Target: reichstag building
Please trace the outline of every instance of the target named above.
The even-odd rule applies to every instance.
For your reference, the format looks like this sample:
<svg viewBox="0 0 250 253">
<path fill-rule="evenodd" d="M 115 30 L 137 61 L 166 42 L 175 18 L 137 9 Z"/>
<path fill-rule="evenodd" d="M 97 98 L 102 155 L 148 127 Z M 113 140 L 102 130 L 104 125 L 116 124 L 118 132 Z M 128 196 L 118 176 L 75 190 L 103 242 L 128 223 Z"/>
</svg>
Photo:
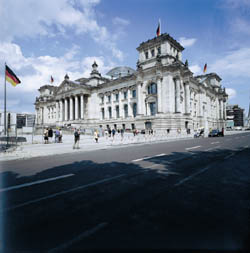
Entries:
<svg viewBox="0 0 250 253">
<path fill-rule="evenodd" d="M 226 117 L 226 105 L 228 96 L 220 83 L 221 79 L 215 72 L 195 77 L 188 67 L 188 62 L 182 63 L 182 52 L 184 48 L 167 33 L 141 43 L 137 49 L 139 56 L 136 70 L 129 67 L 118 67 L 111 70 L 106 74 L 109 78 L 102 76 L 98 69 L 98 65 L 94 61 L 89 78 L 80 78 L 72 81 L 67 74 L 59 86 L 45 85 L 39 88 L 40 96 L 35 100 L 36 118 L 37 127 L 47 126 L 56 127 L 71 126 L 83 129 L 111 128 L 120 129 L 152 129 L 157 132 L 180 133 L 190 133 L 203 127 L 205 131 L 216 128 L 221 129 L 225 127 Z"/>
</svg>

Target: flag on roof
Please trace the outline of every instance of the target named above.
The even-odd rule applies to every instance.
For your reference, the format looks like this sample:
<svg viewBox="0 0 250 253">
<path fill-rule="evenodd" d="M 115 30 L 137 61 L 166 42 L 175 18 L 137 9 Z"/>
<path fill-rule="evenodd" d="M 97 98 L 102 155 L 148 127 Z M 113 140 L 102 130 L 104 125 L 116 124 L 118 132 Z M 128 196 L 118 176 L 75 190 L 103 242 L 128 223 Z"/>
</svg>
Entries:
<svg viewBox="0 0 250 253">
<path fill-rule="evenodd" d="M 51 83 L 55 82 L 54 81 L 54 79 L 51 75 Z"/>
<path fill-rule="evenodd" d="M 160 20 L 159 18 L 158 25 L 156 32 L 157 37 L 161 35 L 160 26 Z"/>
<path fill-rule="evenodd" d="M 204 66 L 203 72 L 204 74 L 207 70 L 207 62 Z"/>
<path fill-rule="evenodd" d="M 12 70 L 6 65 L 5 64 L 6 68 L 5 69 L 5 73 L 6 81 L 10 82 L 14 87 L 18 84 L 21 83 L 21 82 Z"/>
</svg>

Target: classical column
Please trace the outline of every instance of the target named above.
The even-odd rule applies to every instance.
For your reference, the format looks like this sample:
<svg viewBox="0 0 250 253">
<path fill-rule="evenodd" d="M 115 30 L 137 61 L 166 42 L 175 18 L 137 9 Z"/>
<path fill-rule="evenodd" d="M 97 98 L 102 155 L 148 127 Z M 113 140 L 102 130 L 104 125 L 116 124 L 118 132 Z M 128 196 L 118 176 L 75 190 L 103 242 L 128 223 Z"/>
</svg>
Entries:
<svg viewBox="0 0 250 253">
<path fill-rule="evenodd" d="M 178 76 L 175 80 L 175 112 L 178 113 L 180 112 L 180 80 Z"/>
<path fill-rule="evenodd" d="M 223 100 L 220 100 L 220 119 L 223 119 L 223 113 L 224 115 L 223 110 L 224 112 L 223 105 Z"/>
<path fill-rule="evenodd" d="M 79 118 L 79 105 L 78 107 L 79 103 L 79 97 L 77 96 L 75 96 L 75 120 L 78 120 Z"/>
<path fill-rule="evenodd" d="M 56 121 L 59 121 L 59 101 L 56 101 Z"/>
<path fill-rule="evenodd" d="M 223 103 L 224 107 L 224 118 L 222 119 L 226 120 L 227 118 L 227 109 L 226 102 Z"/>
<path fill-rule="evenodd" d="M 199 117 L 203 116 L 202 100 L 202 93 L 200 93 L 198 94 L 199 98 L 198 100 L 199 102 L 199 106 L 198 104 L 199 108 L 199 112 L 198 116 L 201 116 Z"/>
<path fill-rule="evenodd" d="M 130 103 L 131 101 L 131 90 L 128 90 L 128 95 L 127 93 L 128 99 L 128 117 L 132 117 L 132 108 Z"/>
<path fill-rule="evenodd" d="M 160 113 L 162 112 L 162 79 L 160 78 L 158 78 L 157 83 L 157 101 L 158 107 L 157 112 Z"/>
<path fill-rule="evenodd" d="M 60 122 L 63 121 L 63 104 L 61 99 L 59 102 L 60 111 L 59 116 L 59 120 Z"/>
<path fill-rule="evenodd" d="M 188 114 L 190 113 L 190 90 L 189 83 L 185 83 L 185 113 Z"/>
<path fill-rule="evenodd" d="M 137 86 L 137 115 L 141 115 L 142 113 L 142 94 L 143 96 L 142 91 L 141 85 L 140 82 Z"/>
<path fill-rule="evenodd" d="M 120 118 L 124 118 L 124 106 L 121 100 L 122 100 L 122 93 L 120 89 L 119 91 L 119 109 L 120 113 L 119 111 L 120 117 Z"/>
<path fill-rule="evenodd" d="M 69 119 L 72 120 L 73 120 L 73 97 L 70 97 L 70 111 L 69 109 L 70 114 Z"/>
<path fill-rule="evenodd" d="M 65 121 L 68 121 L 68 100 L 66 97 L 64 100 L 65 108 L 64 113 L 65 111 Z"/>
<path fill-rule="evenodd" d="M 80 101 L 81 111 L 80 109 L 81 113 L 81 119 L 84 119 L 84 96 L 82 93 L 80 97 Z"/>
</svg>

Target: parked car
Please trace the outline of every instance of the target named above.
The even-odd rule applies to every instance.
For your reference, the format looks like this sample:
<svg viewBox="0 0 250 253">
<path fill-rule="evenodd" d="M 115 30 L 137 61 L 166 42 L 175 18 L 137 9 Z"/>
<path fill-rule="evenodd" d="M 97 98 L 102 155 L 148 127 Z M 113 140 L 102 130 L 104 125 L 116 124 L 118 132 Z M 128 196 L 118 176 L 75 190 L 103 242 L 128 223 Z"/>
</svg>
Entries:
<svg viewBox="0 0 250 253">
<path fill-rule="evenodd" d="M 218 129 L 215 129 L 211 131 L 208 136 L 211 137 L 215 137 L 224 136 L 223 133 L 223 131 L 219 131 Z"/>
</svg>

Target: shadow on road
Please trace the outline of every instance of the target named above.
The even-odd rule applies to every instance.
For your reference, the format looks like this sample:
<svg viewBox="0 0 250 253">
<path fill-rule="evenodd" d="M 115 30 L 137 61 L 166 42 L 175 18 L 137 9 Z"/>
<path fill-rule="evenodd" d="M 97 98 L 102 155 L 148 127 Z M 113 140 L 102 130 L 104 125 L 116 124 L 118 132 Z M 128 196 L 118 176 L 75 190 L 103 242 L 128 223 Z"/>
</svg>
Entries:
<svg viewBox="0 0 250 253">
<path fill-rule="evenodd" d="M 95 234 L 83 239 L 71 246 L 74 250 L 87 249 L 210 249 L 228 250 L 250 249 L 250 238 L 249 233 L 250 221 L 249 216 L 250 186 L 250 148 L 236 151 L 222 149 L 208 152 L 198 151 L 188 153 L 177 152 L 167 155 L 156 157 L 135 163 L 123 163 L 114 161 L 109 163 L 98 163 L 88 160 L 79 161 L 41 171 L 33 176 L 24 177 L 10 171 L 0 173 L 1 188 L 33 182 L 70 174 L 75 174 L 63 179 L 38 184 L 4 192 L 0 194 L 2 201 L 1 212 L 3 228 L 2 234 L 5 244 L 4 250 L 48 250 L 68 241 L 98 224 L 105 222 L 109 225 Z"/>
</svg>

